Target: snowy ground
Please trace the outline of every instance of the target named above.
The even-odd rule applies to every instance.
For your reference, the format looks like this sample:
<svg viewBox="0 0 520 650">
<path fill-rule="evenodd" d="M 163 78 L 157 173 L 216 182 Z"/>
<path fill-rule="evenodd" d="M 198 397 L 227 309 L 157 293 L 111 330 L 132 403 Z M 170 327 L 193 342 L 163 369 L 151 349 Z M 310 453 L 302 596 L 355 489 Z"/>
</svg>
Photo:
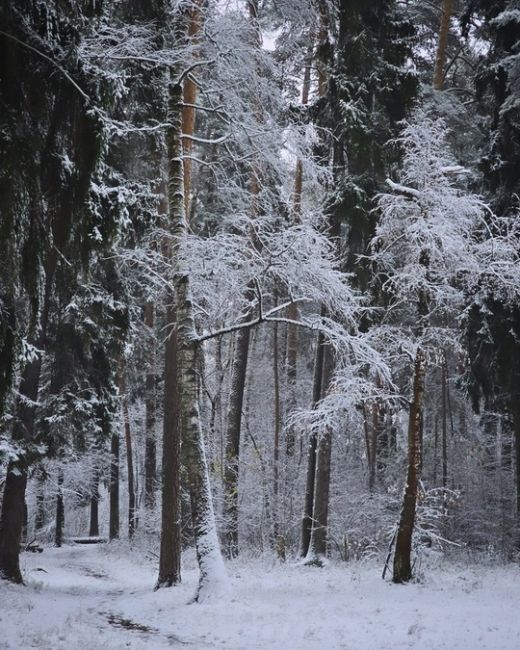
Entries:
<svg viewBox="0 0 520 650">
<path fill-rule="evenodd" d="M 184 584 L 177 588 L 152 592 L 156 568 L 135 554 L 125 558 L 124 546 L 68 546 L 61 549 L 46 549 L 42 555 L 22 554 L 28 585 L 24 587 L 0 584 L 0 649 L 90 650 L 186 648 L 197 650 L 390 650 L 404 648 L 464 650 L 520 650 L 520 569 L 514 566 L 500 567 L 428 568 L 423 584 L 396 586 L 380 580 L 380 568 L 356 564 L 332 566 L 321 569 L 256 561 L 249 565 L 238 563 L 231 565 L 232 595 L 229 601 L 203 604 L 187 604 L 195 589 L 197 574 L 194 569 L 184 569 Z"/>
</svg>

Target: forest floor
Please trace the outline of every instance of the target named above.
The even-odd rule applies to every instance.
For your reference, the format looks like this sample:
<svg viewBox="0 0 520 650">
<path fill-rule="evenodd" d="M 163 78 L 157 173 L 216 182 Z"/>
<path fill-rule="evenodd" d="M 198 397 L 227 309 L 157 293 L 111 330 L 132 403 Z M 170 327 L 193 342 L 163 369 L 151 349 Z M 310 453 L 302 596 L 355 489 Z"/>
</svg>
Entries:
<svg viewBox="0 0 520 650">
<path fill-rule="evenodd" d="M 321 569 L 288 564 L 281 566 L 267 560 L 237 561 L 229 565 L 232 589 L 229 600 L 188 605 L 195 590 L 198 572 L 188 560 L 180 587 L 153 592 L 155 566 L 121 544 L 65 547 L 60 549 L 48 548 L 41 554 L 23 553 L 22 560 L 27 586 L 13 586 L 0 581 L 0 649 L 18 650 L 37 648 L 44 650 L 92 650 L 186 648 L 190 650 L 386 650 L 409 648 L 425 650 L 518 650 L 520 646 L 520 568 L 514 566 L 453 565 L 441 560 L 422 565 L 423 581 L 402 587 L 380 580 L 381 567 L 358 563 L 325 566 Z"/>
</svg>

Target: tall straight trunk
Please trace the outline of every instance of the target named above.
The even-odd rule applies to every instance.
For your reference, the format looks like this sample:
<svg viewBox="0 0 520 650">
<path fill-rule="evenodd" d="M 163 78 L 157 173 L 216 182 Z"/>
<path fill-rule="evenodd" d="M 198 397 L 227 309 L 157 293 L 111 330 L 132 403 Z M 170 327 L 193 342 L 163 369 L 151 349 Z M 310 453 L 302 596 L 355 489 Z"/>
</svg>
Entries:
<svg viewBox="0 0 520 650">
<path fill-rule="evenodd" d="M 64 480 L 63 472 L 60 468 L 58 471 L 58 486 L 56 498 L 56 509 L 55 532 L 55 546 L 59 548 L 62 546 L 63 539 L 64 519 L 64 506 L 62 485 Z"/>
<path fill-rule="evenodd" d="M 442 90 L 444 83 L 444 79 L 447 51 L 447 43 L 451 18 L 453 13 L 454 5 L 454 0 L 443 0 L 438 43 L 435 61 L 433 80 L 433 85 L 436 90 Z"/>
<path fill-rule="evenodd" d="M 326 427 L 318 437 L 313 513 L 310 546 L 307 557 L 311 560 L 318 560 L 326 555 L 329 496 L 331 465 L 332 431 L 331 427 Z M 334 361 L 333 348 L 328 344 L 324 344 L 323 358 L 322 393 L 328 389 L 334 368 Z"/>
<path fill-rule="evenodd" d="M 443 499 L 443 511 L 446 515 L 447 507 L 447 496 L 448 474 L 447 432 L 447 420 L 448 416 L 447 401 L 447 367 L 446 358 L 444 354 L 441 371 L 442 373 L 442 477 Z"/>
<path fill-rule="evenodd" d="M 99 536 L 99 472 L 97 468 L 94 470 L 92 492 L 90 502 L 90 510 L 89 533 L 90 538 Z"/>
<path fill-rule="evenodd" d="M 156 344 L 154 332 L 155 322 L 155 311 L 154 304 L 151 300 L 147 300 L 145 304 L 144 317 L 144 322 L 149 334 L 148 363 L 145 384 L 145 492 L 144 504 L 146 508 L 153 509 L 155 505 L 156 473 L 156 434 L 155 430 L 156 422 Z"/>
<path fill-rule="evenodd" d="M 298 348 L 298 326 L 290 322 L 287 326 L 286 371 L 288 396 L 287 411 L 291 413 L 296 407 L 297 370 Z M 301 212 L 303 188 L 303 163 L 299 157 L 296 163 L 293 197 L 293 219 L 295 223 L 301 223 Z M 305 63 L 302 88 L 301 103 L 304 107 L 308 105 L 311 79 L 311 68 L 314 39 L 311 38 Z M 286 433 L 286 456 L 291 456 L 294 451 L 295 436 L 293 427 L 288 427 Z M 287 318 L 293 321 L 297 321 L 299 317 L 298 305 L 293 302 L 287 309 Z"/>
<path fill-rule="evenodd" d="M 301 557 L 306 557 L 309 551 L 311 536 L 313 516 L 314 490 L 315 482 L 316 468 L 317 436 L 315 431 L 311 431 L 308 442 L 307 455 L 307 462 L 306 483 L 304 501 L 304 507 L 302 521 L 300 547 L 299 553 Z M 324 356 L 324 335 L 319 331 L 317 339 L 317 344 L 315 357 L 312 402 L 314 409 L 322 396 L 322 380 Z"/>
<path fill-rule="evenodd" d="M 393 582 L 400 583 L 409 581 L 412 577 L 411 552 L 416 511 L 416 507 L 420 477 L 421 456 L 422 452 L 420 442 L 420 432 L 424 395 L 424 384 L 426 360 L 424 352 L 419 347 L 414 363 L 413 394 L 410 408 L 408 434 L 408 466 L 406 483 L 402 508 L 396 540 L 396 545 L 393 568 Z"/>
<path fill-rule="evenodd" d="M 114 540 L 119 538 L 119 465 L 120 447 L 119 434 L 114 431 L 111 436 L 111 452 L 109 498 L 109 539 Z"/>
<path fill-rule="evenodd" d="M 182 87 L 178 84 L 171 84 L 170 91 L 167 139 L 168 155 L 168 186 L 170 231 L 173 237 L 172 260 L 175 273 L 174 289 L 177 320 L 177 366 L 180 428 L 182 432 L 182 450 L 190 496 L 192 519 L 200 576 L 196 599 L 201 600 L 217 596 L 227 589 L 227 579 L 218 539 L 205 452 L 205 446 L 199 410 L 197 371 L 199 367 L 198 356 L 203 351 L 198 349 L 188 275 L 184 267 L 183 254 L 183 241 L 187 232 L 184 198 L 184 170 L 182 162 L 181 111 Z"/>
<path fill-rule="evenodd" d="M 250 331 L 248 327 L 237 331 L 235 337 L 235 346 L 231 372 L 231 379 L 226 439 L 226 462 L 224 490 L 225 498 L 225 550 L 228 557 L 232 558 L 238 556 L 238 486 L 242 413 L 246 380 L 250 338 Z"/>
<path fill-rule="evenodd" d="M 516 527 L 515 544 L 517 549 L 520 549 L 520 395 L 517 393 L 516 395 L 512 395 L 512 404 L 511 409 L 513 417 L 514 440 L 515 458 L 515 471 L 516 493 L 516 523 L 515 521 Z"/>
<path fill-rule="evenodd" d="M 163 439 L 162 470 L 161 542 L 160 547 L 159 572 L 156 588 L 173 586 L 181 581 L 181 500 L 180 496 L 181 442 L 181 436 L 179 414 L 179 406 L 177 358 L 178 354 L 177 327 L 177 317 L 173 295 L 169 293 L 169 304 L 167 308 L 166 315 L 169 331 L 165 347 Z"/>
<path fill-rule="evenodd" d="M 198 97 L 198 84 L 188 76 L 184 83 L 183 92 L 182 127 L 182 133 L 187 136 L 192 136 L 194 132 L 196 115 L 195 105 Z M 190 137 L 183 138 L 183 143 L 184 187 L 185 216 L 188 220 L 190 213 L 190 200 L 192 173 L 192 161 L 190 157 L 193 141 Z M 202 22 L 201 18 L 201 10 L 204 0 L 193 0 L 189 17 L 188 30 L 188 37 L 192 45 L 196 45 L 198 41 Z"/>
<path fill-rule="evenodd" d="M 135 529 L 135 490 L 134 477 L 133 456 L 132 441 L 129 414 L 128 397 L 126 391 L 125 372 L 122 368 L 120 378 L 120 389 L 122 401 L 122 409 L 125 437 L 125 441 L 127 464 L 128 509 L 128 538 L 132 539 Z"/>
<path fill-rule="evenodd" d="M 275 547 L 280 555 L 284 546 L 281 537 L 280 525 L 279 482 L 280 446 L 280 431 L 281 417 L 280 390 L 278 340 L 278 323 L 274 323 L 273 328 L 273 377 L 274 399 L 274 433 L 273 456 L 273 502 L 272 506 L 273 514 L 273 534 Z"/>
</svg>

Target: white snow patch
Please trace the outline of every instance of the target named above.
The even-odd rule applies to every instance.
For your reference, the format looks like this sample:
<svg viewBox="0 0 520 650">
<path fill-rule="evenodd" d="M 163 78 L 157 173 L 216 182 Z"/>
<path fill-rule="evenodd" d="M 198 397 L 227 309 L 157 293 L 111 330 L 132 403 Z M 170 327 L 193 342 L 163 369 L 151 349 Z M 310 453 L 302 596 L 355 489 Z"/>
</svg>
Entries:
<svg viewBox="0 0 520 650">
<path fill-rule="evenodd" d="M 193 650 L 275 650 L 279 649 L 296 650 L 389 650 L 407 648 L 426 650 L 516 650 L 520 647 L 520 622 L 517 611 L 520 600 L 520 569 L 516 566 L 450 566 L 443 562 L 423 569 L 426 575 L 425 583 L 400 586 L 381 581 L 379 565 L 331 564 L 322 569 L 289 564 L 281 566 L 269 561 L 237 561 L 228 564 L 232 592 L 230 598 L 187 605 L 198 579 L 198 571 L 192 558 L 183 569 L 183 584 L 178 587 L 153 591 L 157 568 L 120 543 L 115 545 L 70 546 L 59 549 L 47 549 L 40 555 L 22 554 L 22 562 L 28 585 L 24 588 L 0 581 L 0 649 L 7 650 L 37 648 L 44 650 L 70 650 L 74 648 L 157 650 L 185 645 Z M 127 624 L 136 624 L 140 629 L 127 628 Z"/>
</svg>

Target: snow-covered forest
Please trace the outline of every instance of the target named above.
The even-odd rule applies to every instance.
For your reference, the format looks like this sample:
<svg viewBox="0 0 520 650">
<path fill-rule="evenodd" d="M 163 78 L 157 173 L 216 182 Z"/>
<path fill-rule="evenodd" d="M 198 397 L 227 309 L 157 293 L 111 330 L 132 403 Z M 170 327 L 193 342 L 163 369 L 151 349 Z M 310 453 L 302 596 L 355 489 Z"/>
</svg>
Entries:
<svg viewBox="0 0 520 650">
<path fill-rule="evenodd" d="M 520 356 L 520 0 L 15 0 L 2 0 L 0 15 L 0 648 L 160 648 L 187 644 L 195 650 L 429 648 L 514 650 L 520 647 Z"/>
</svg>

